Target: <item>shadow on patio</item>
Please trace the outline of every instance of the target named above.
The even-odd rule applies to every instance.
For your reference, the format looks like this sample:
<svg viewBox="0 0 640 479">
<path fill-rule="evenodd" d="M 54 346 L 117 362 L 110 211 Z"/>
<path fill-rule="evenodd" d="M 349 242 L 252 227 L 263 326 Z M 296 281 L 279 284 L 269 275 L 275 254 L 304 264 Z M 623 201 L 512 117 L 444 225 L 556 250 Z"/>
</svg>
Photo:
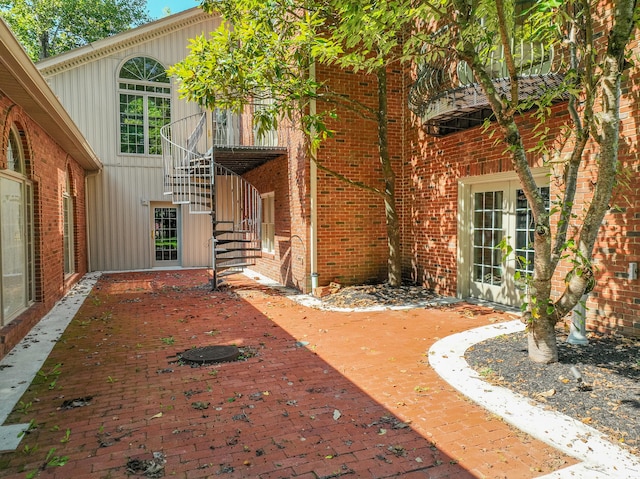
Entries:
<svg viewBox="0 0 640 479">
<path fill-rule="evenodd" d="M 317 478 L 357 477 L 452 478 L 492 477 L 529 478 L 563 467 L 573 460 L 515 430 L 460 397 L 429 368 L 425 353 L 436 338 L 503 318 L 500 313 L 466 306 L 367 313 L 336 313 L 306 308 L 244 277 L 230 279 L 230 288 L 211 293 L 206 270 L 185 270 L 102 275 L 7 423 L 36 421 L 37 427 L 25 435 L 17 452 L 0 454 L 0 477 L 21 477 L 42 467 L 51 448 L 57 449 L 51 457 L 69 457 L 64 466 L 47 466 L 40 476 L 110 478 L 137 475 L 150 477 Z M 195 367 L 177 363 L 177 355 L 192 347 L 236 344 L 246 356 L 240 361 Z"/>
</svg>

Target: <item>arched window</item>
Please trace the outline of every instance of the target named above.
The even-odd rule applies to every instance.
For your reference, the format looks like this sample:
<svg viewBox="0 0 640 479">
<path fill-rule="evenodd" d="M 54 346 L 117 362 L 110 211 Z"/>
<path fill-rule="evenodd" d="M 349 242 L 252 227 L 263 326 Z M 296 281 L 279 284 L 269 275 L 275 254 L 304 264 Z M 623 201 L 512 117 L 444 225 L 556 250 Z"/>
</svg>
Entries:
<svg viewBox="0 0 640 479">
<path fill-rule="evenodd" d="M 22 140 L 23 136 L 17 126 L 12 126 L 9 131 L 6 152 L 6 169 L 0 169 L 0 305 L 0 326 L 7 324 L 31 304 L 34 299 L 34 257 L 33 234 L 33 190 L 31 181 L 27 178 L 26 157 Z"/>
<path fill-rule="evenodd" d="M 161 145 L 160 128 L 170 122 L 171 112 L 171 83 L 163 65 L 149 57 L 136 57 L 128 60 L 121 67 L 118 78 L 119 94 L 120 132 L 120 152 L 124 154 L 158 155 L 162 154 Z"/>
<path fill-rule="evenodd" d="M 9 132 L 9 136 L 7 152 L 7 169 L 23 175 L 25 171 L 24 156 L 22 152 L 22 143 L 18 133 L 15 128 L 11 128 Z"/>
<path fill-rule="evenodd" d="M 65 275 L 69 275 L 75 272 L 75 246 L 74 223 L 74 207 L 72 193 L 70 172 L 68 170 L 65 179 L 65 187 L 63 193 L 63 240 L 64 262 L 64 271 Z"/>
</svg>

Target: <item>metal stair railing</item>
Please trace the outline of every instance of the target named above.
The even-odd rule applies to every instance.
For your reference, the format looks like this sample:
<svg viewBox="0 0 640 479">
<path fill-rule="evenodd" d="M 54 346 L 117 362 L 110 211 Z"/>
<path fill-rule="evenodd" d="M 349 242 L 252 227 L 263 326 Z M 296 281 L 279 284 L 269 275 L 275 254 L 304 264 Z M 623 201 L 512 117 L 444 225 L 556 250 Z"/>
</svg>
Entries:
<svg viewBox="0 0 640 479">
<path fill-rule="evenodd" d="M 219 125 L 220 112 L 192 115 L 167 125 L 161 129 L 163 149 L 164 181 L 164 194 L 170 196 L 173 204 L 188 204 L 190 214 L 210 214 L 212 219 L 212 235 L 211 242 L 213 277 L 213 287 L 217 286 L 219 277 L 242 271 L 244 267 L 254 265 L 257 258 L 261 257 L 261 196 L 256 188 L 234 172 L 215 162 L 215 147 L 231 146 L 226 141 L 234 141 L 232 134 L 222 138 L 215 136 L 222 130 L 229 131 L 228 126 L 232 119 L 231 115 L 224 114 L 225 127 Z M 206 121 L 210 114 L 211 122 Z"/>
<path fill-rule="evenodd" d="M 213 236 L 214 284 L 217 284 L 217 279 L 225 275 L 241 271 L 245 267 L 254 265 L 257 258 L 261 257 L 261 198 L 257 189 L 241 177 L 224 167 L 214 162 L 215 209 L 212 213 Z"/>
<path fill-rule="evenodd" d="M 455 116 L 456 111 L 468 106 L 484 106 L 488 104 L 467 63 L 456 59 L 452 54 L 440 56 L 432 53 L 427 45 L 424 53 L 428 59 L 417 65 L 416 79 L 410 88 L 408 98 L 408 107 L 426 122 L 451 112 Z M 517 70 L 517 79 L 520 84 L 522 98 L 542 93 L 548 86 L 555 86 L 561 77 L 564 66 L 562 56 L 557 54 L 552 45 L 546 45 L 538 42 L 512 41 L 512 52 Z M 486 58 L 485 68 L 491 77 L 496 87 L 504 91 L 505 95 L 510 96 L 504 50 L 501 45 L 496 45 Z"/>
<path fill-rule="evenodd" d="M 161 134 L 164 172 L 163 179 L 165 195 L 170 195 L 173 204 L 189 204 L 192 213 L 193 194 L 197 193 L 198 185 L 210 175 L 210 159 L 211 155 L 207 131 L 206 113 L 198 113 L 161 127 Z"/>
</svg>

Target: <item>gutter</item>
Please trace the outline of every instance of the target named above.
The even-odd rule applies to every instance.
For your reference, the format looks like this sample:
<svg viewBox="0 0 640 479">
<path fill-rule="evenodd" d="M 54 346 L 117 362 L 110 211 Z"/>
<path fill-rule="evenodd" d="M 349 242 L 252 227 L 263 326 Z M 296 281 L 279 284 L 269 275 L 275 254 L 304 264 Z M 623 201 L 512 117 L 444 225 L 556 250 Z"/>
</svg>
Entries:
<svg viewBox="0 0 640 479">
<path fill-rule="evenodd" d="M 88 273 L 93 271 L 91 260 L 91 232 L 92 230 L 90 222 L 90 218 L 89 185 L 89 178 L 97 176 L 102 170 L 85 171 L 84 182 L 84 192 L 85 214 L 85 234 L 86 248 L 87 260 L 86 258 L 87 266 L 87 271 Z"/>
<path fill-rule="evenodd" d="M 309 249 L 310 259 L 311 283 L 311 295 L 318 286 L 317 259 L 317 175 L 316 152 L 311 149 L 310 152 L 311 157 L 310 160 L 310 245 Z M 309 105 L 310 115 L 315 115 L 317 106 L 315 98 L 312 98 Z M 315 81 L 316 75 L 315 62 L 311 62 L 309 76 L 312 81 Z M 315 132 L 312 129 L 312 134 Z"/>
</svg>

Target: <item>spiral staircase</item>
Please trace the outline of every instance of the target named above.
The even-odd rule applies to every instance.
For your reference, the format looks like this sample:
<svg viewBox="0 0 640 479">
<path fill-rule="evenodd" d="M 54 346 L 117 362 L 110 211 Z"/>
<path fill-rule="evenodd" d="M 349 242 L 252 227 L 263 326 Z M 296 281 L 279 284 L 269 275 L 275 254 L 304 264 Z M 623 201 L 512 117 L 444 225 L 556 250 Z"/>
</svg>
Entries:
<svg viewBox="0 0 640 479">
<path fill-rule="evenodd" d="M 221 278 L 227 275 L 240 272 L 246 267 L 254 265 L 261 256 L 261 196 L 257 189 L 240 175 L 286 153 L 286 148 L 278 146 L 278 134 L 274 131 L 259 137 L 255 133 L 251 114 L 233 114 L 229 112 L 216 110 L 192 115 L 162 127 L 161 132 L 164 168 L 164 195 L 170 196 L 172 203 L 189 205 L 189 214 L 206 214 L 211 216 L 212 229 L 211 246 L 212 286 L 216 289 Z"/>
</svg>

